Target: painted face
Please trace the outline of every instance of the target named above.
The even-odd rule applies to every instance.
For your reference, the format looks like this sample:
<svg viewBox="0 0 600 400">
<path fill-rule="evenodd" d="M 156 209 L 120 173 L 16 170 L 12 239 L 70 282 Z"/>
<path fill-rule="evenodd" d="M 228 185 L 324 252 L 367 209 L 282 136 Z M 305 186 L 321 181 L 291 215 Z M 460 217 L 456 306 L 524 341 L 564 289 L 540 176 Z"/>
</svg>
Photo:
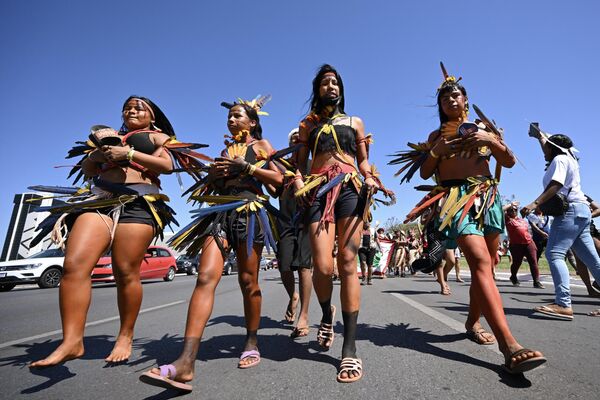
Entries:
<svg viewBox="0 0 600 400">
<path fill-rule="evenodd" d="M 446 93 L 441 96 L 440 101 L 441 106 L 444 113 L 450 120 L 460 118 L 465 110 L 465 106 L 467 99 L 462 93 L 459 89 L 454 89 L 453 91 Z"/>
<path fill-rule="evenodd" d="M 129 100 L 124 107 L 122 113 L 123 120 L 127 128 L 131 131 L 141 129 L 146 129 L 150 127 L 152 123 L 152 115 L 150 111 L 144 103 L 139 100 L 134 98 Z"/>
<path fill-rule="evenodd" d="M 333 72 L 329 72 L 324 74 L 323 78 L 321 80 L 319 88 L 319 95 L 321 99 L 328 100 L 332 100 L 338 98 L 340 95 L 340 90 L 338 81 L 335 74 Z"/>
<path fill-rule="evenodd" d="M 233 135 L 237 134 L 243 131 L 251 132 L 256 125 L 256 121 L 249 118 L 244 108 L 241 106 L 236 105 L 229 110 L 228 116 L 227 125 L 229 132 Z"/>
</svg>

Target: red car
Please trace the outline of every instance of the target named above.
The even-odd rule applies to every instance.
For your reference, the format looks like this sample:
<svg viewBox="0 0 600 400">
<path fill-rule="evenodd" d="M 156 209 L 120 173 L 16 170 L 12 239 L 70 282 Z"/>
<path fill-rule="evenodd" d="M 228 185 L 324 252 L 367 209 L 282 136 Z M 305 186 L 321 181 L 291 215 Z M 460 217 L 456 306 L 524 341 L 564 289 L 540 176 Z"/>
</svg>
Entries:
<svg viewBox="0 0 600 400">
<path fill-rule="evenodd" d="M 155 246 L 149 247 L 141 265 L 140 274 L 141 280 L 152 279 L 162 279 L 165 281 L 172 281 L 176 273 L 176 259 L 167 248 Z M 111 254 L 100 258 L 96 266 L 92 272 L 92 282 L 114 282 L 114 278 L 111 261 Z"/>
</svg>

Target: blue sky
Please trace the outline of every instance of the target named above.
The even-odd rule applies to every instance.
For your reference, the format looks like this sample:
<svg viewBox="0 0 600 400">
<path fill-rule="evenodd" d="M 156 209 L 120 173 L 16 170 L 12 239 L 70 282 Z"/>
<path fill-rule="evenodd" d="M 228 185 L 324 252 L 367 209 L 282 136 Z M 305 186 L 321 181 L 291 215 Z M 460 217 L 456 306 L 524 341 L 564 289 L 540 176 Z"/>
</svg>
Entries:
<svg viewBox="0 0 600 400">
<path fill-rule="evenodd" d="M 538 120 L 543 130 L 570 135 L 580 150 L 583 191 L 600 199 L 600 181 L 597 176 L 597 126 L 592 119 L 599 107 L 595 92 L 600 86 L 600 29 L 597 22 L 600 3 L 593 1 L 431 1 L 405 2 L 377 1 L 206 1 L 29 1 L 7 0 L 0 3 L 0 105 L 4 148 L 0 200 L 0 234 L 3 238 L 9 222 L 13 196 L 33 184 L 65 185 L 68 170 L 52 168 L 66 163 L 63 157 L 74 141 L 86 138 L 91 125 L 104 124 L 119 128 L 121 103 L 132 93 L 152 98 L 168 116 L 181 139 L 209 144 L 208 154 L 217 154 L 222 146 L 226 115 L 220 101 L 271 93 L 274 99 L 265 108 L 272 116 L 263 118 L 264 135 L 278 148 L 284 147 L 288 133 L 305 114 L 313 76 L 319 65 L 326 62 L 338 67 L 346 88 L 346 112 L 360 116 L 375 139 L 370 158 L 382 172 L 383 181 L 398 194 L 398 205 L 376 210 L 375 218 L 383 222 L 390 217 L 403 217 L 422 195 L 411 188 L 421 180 L 400 187 L 386 155 L 404 148 L 408 141 L 424 140 L 438 124 L 434 96 L 441 79 L 438 63 L 443 60 L 450 72 L 463 78 L 470 100 L 505 128 L 506 140 L 523 163 L 504 173 L 501 191 L 528 203 L 540 193 L 544 162 L 536 142 L 526 136 L 529 122 Z M 164 177 L 163 184 L 182 223 L 188 221 L 188 210 L 175 177 Z"/>
</svg>

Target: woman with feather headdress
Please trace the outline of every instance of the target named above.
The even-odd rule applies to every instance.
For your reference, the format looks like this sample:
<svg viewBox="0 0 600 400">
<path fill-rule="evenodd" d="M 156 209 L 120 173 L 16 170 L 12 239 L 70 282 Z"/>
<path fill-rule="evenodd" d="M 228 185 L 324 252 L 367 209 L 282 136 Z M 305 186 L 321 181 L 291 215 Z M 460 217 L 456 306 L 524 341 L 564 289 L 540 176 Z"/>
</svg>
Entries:
<svg viewBox="0 0 600 400">
<path fill-rule="evenodd" d="M 441 237 L 446 239 L 446 247 L 455 248 L 454 240 L 463 252 L 470 268 L 472 279 L 470 293 L 469 313 L 465 324 L 467 337 L 479 344 L 491 345 L 497 342 L 506 359 L 503 367 L 510 373 L 521 373 L 537 367 L 547 361 L 540 352 L 523 348 L 512 335 L 505 316 L 500 295 L 493 278 L 492 269 L 504 223 L 502 207 L 497 187 L 502 167 L 511 168 L 517 160 L 503 140 L 501 131 L 474 106 L 481 120 L 476 124 L 467 120 L 468 104 L 467 92 L 455 77 L 449 75 L 441 64 L 444 80 L 437 93 L 437 102 L 440 121 L 440 127 L 430 134 L 426 143 L 411 146 L 413 151 L 397 153 L 399 157 L 389 164 L 406 163 L 399 173 L 408 170 L 402 181 L 408 180 L 418 169 L 423 180 L 435 176 L 436 184 L 420 203 L 408 214 L 407 221 L 412 221 L 426 212 L 430 212 L 427 225 L 431 224 Z M 481 314 L 485 316 L 494 334 L 485 331 L 479 321 Z M 496 161 L 495 177 L 491 176 L 489 161 L 492 156 Z M 444 246 L 438 246 L 441 252 Z"/>
<path fill-rule="evenodd" d="M 37 226 L 41 231 L 31 242 L 32 247 L 49 234 L 57 245 L 65 247 L 63 274 L 59 290 L 60 307 L 63 330 L 63 340 L 60 346 L 46 358 L 32 363 L 31 367 L 47 367 L 82 356 L 84 352 L 83 337 L 86 318 L 91 299 L 91 273 L 100 257 L 110 248 L 116 284 L 121 326 L 113 349 L 106 362 L 122 362 L 130 357 L 135 324 L 142 300 L 142 287 L 140 281 L 140 265 L 153 238 L 162 234 L 163 227 L 174 221 L 174 212 L 165 202 L 169 199 L 159 192 L 160 184 L 158 175 L 176 170 L 185 164 L 197 178 L 203 165 L 196 157 L 204 157 L 191 149 L 204 146 L 177 142 L 171 124 L 159 107 L 145 97 L 131 96 L 125 102 L 122 109 L 123 124 L 119 132 L 105 126 L 94 126 L 87 142 L 79 142 L 69 153 L 68 158 L 83 156 L 72 170 L 70 176 L 76 175 L 75 183 L 83 177 L 89 183 L 83 188 L 37 186 L 30 188 L 38 191 L 58 193 L 57 197 L 68 197 L 67 201 L 48 207 L 39 207 L 38 211 L 47 211 L 51 214 Z"/>
<path fill-rule="evenodd" d="M 313 283 L 323 314 L 317 336 L 318 344 L 327 351 L 334 341 L 335 306 L 331 305 L 333 264 L 332 253 L 337 234 L 339 249 L 337 256 L 338 268 L 341 280 L 341 303 L 344 326 L 344 341 L 342 351 L 342 360 L 336 377 L 339 382 L 353 382 L 359 380 L 363 373 L 362 360 L 357 358 L 355 341 L 360 300 L 360 287 L 357 274 L 356 256 L 359 246 L 362 225 L 370 219 L 369 211 L 374 191 L 379 190 L 393 199 L 393 194 L 383 186 L 374 167 L 368 161 L 368 147 L 370 136 L 365 136 L 364 125 L 360 118 L 346 115 L 344 111 L 345 100 L 343 83 L 340 75 L 332 66 L 325 64 L 319 70 L 314 79 L 310 114 L 300 123 L 299 134 L 298 167 L 294 183 L 298 200 L 306 205 L 305 215 L 309 230 L 314 266 Z M 309 152 L 312 152 L 312 165 L 309 172 L 305 167 Z"/>
<path fill-rule="evenodd" d="M 239 270 L 238 278 L 243 297 L 246 328 L 246 341 L 238 365 L 242 369 L 256 366 L 261 360 L 258 348 L 257 332 L 259 327 L 262 298 L 258 280 L 259 263 L 264 246 L 274 248 L 276 236 L 274 226 L 276 210 L 270 204 L 262 189 L 262 185 L 281 186 L 284 176 L 269 158 L 275 153 L 268 140 L 262 138 L 262 129 L 259 118 L 260 110 L 269 97 L 261 97 L 251 101 L 238 100 L 232 104 L 222 103 L 229 110 L 227 124 L 230 135 L 226 136 L 226 148 L 211 166 L 207 176 L 189 189 L 190 200 L 208 205 L 193 211 L 193 221 L 173 236 L 170 242 L 176 249 L 201 256 L 198 268 L 198 278 L 189 306 L 182 353 L 173 363 L 155 368 L 140 376 L 140 380 L 151 385 L 170 388 L 183 392 L 192 392 L 192 386 L 187 383 L 193 379 L 196 359 L 204 329 L 212 311 L 216 287 L 220 280 L 227 255 L 232 248 L 235 252 Z"/>
</svg>

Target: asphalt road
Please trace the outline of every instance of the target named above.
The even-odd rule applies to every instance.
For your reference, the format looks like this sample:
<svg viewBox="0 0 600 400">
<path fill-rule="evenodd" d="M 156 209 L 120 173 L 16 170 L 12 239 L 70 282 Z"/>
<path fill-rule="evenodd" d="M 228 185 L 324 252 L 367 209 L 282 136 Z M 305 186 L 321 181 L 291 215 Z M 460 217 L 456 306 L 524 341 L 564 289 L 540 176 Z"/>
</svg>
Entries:
<svg viewBox="0 0 600 400">
<path fill-rule="evenodd" d="M 375 280 L 374 285 L 363 287 L 357 346 L 365 367 L 363 380 L 353 384 L 340 384 L 334 381 L 341 351 L 341 317 L 338 312 L 335 341 L 330 352 L 320 352 L 315 340 L 320 311 L 313 293 L 310 312 L 312 325 L 309 337 L 293 341 L 288 336 L 292 328 L 282 322 L 287 299 L 276 271 L 261 272 L 261 286 L 263 293 L 263 316 L 259 335 L 262 363 L 245 371 L 236 368 L 244 337 L 241 296 L 235 276 L 224 276 L 218 288 L 215 306 L 197 361 L 197 375 L 193 381 L 194 392 L 186 398 L 213 399 L 551 399 L 599 399 L 600 345 L 598 338 L 600 318 L 587 317 L 586 313 L 600 306 L 600 301 L 587 297 L 582 287 L 573 287 L 575 318 L 573 322 L 546 319 L 532 313 L 534 306 L 552 301 L 553 287 L 549 284 L 545 290 L 534 289 L 525 281 L 521 287 L 513 287 L 504 276 L 498 283 L 513 333 L 522 344 L 543 351 L 549 360 L 546 365 L 523 376 L 509 376 L 499 366 L 503 360 L 495 346 L 479 346 L 466 339 L 462 328 L 466 315 L 469 285 L 451 282 L 452 296 L 441 296 L 431 276 Z M 0 295 L 0 385 L 2 398 L 59 399 L 169 399 L 174 393 L 140 383 L 137 376 L 152 366 L 171 362 L 180 352 L 188 300 L 194 285 L 194 278 L 179 274 L 173 282 L 150 282 L 144 284 L 143 312 L 138 319 L 133 355 L 127 364 L 108 367 L 102 359 L 110 352 L 118 326 L 115 286 L 95 286 L 86 332 L 84 357 L 53 368 L 29 371 L 27 363 L 50 353 L 60 342 L 57 289 L 19 288 Z M 336 282 L 334 298 L 339 310 L 339 286 Z"/>
</svg>

